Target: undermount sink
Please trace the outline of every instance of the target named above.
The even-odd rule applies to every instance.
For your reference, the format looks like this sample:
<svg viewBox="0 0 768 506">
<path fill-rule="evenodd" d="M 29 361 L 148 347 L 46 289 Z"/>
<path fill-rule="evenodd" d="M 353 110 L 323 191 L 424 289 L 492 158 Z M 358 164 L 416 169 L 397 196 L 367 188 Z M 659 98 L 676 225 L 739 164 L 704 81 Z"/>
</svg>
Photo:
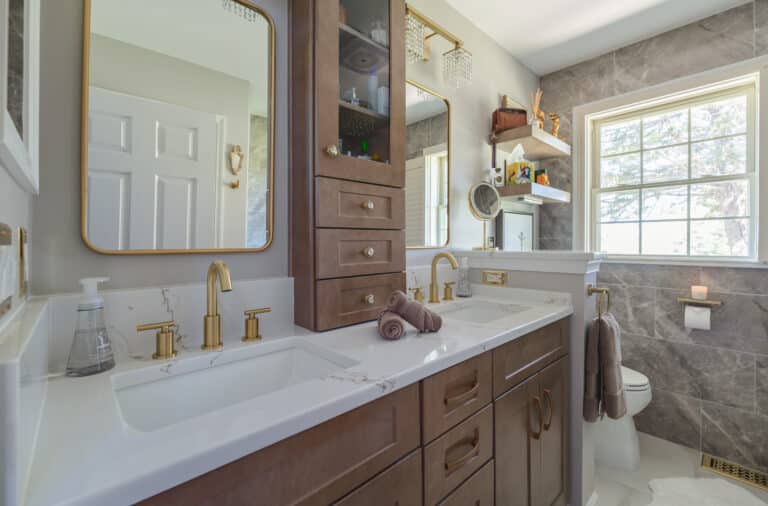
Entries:
<svg viewBox="0 0 768 506">
<path fill-rule="evenodd" d="M 437 310 L 444 318 L 473 323 L 489 323 L 530 309 L 530 307 L 517 304 L 479 300 L 474 299 L 465 301 L 456 302 L 445 308 Z"/>
<path fill-rule="evenodd" d="M 143 369 L 115 375 L 112 379 L 114 391 L 124 421 L 133 428 L 142 431 L 153 431 L 192 418 L 312 380 L 325 378 L 335 372 L 357 365 L 356 361 L 298 338 L 286 338 L 215 353 L 208 353 Z"/>
</svg>

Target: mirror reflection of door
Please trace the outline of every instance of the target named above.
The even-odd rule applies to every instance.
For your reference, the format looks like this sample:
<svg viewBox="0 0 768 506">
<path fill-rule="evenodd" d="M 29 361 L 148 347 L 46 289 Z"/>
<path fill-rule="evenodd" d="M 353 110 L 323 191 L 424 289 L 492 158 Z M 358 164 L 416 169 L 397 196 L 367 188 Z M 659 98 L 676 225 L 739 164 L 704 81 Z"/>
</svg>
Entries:
<svg viewBox="0 0 768 506">
<path fill-rule="evenodd" d="M 435 248 L 447 245 L 449 238 L 449 224 L 450 143 L 449 137 L 450 127 L 450 114 L 448 102 L 440 96 L 416 83 L 408 82 L 406 87 L 406 245 L 410 248 Z"/>
<path fill-rule="evenodd" d="M 84 228 L 89 245 L 107 253 L 231 249 L 262 249 L 271 242 L 272 224 L 273 27 L 270 19 L 237 0 L 193 2 L 182 0 L 90 0 L 89 67 L 86 75 L 88 95 L 87 136 L 87 153 L 83 176 L 86 184 Z"/>
</svg>

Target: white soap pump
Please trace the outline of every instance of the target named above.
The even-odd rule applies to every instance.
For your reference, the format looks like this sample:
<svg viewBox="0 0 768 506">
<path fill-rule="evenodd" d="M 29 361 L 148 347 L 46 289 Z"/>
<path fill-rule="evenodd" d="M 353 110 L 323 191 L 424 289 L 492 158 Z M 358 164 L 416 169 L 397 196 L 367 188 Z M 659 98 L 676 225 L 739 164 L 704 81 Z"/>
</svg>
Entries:
<svg viewBox="0 0 768 506">
<path fill-rule="evenodd" d="M 114 355 L 104 320 L 103 312 L 104 308 L 104 300 L 98 293 L 99 284 L 110 280 L 109 278 L 103 277 L 99 278 L 86 278 L 79 280 L 82 287 L 82 296 L 77 308 L 78 320 L 67 364 L 66 372 L 67 376 L 86 376 L 106 371 L 115 366 Z"/>
</svg>

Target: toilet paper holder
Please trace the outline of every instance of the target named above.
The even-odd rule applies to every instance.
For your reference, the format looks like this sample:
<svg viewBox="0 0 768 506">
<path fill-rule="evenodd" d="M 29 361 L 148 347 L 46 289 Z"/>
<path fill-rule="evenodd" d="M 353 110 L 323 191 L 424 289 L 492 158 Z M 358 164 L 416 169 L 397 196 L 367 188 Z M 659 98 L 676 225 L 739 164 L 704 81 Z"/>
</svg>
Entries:
<svg viewBox="0 0 768 506">
<path fill-rule="evenodd" d="M 712 308 L 721 306 L 723 304 L 722 301 L 717 300 L 701 299 L 697 299 L 689 297 L 678 297 L 678 302 L 684 305 L 689 305 L 693 306 L 702 307 Z"/>
</svg>

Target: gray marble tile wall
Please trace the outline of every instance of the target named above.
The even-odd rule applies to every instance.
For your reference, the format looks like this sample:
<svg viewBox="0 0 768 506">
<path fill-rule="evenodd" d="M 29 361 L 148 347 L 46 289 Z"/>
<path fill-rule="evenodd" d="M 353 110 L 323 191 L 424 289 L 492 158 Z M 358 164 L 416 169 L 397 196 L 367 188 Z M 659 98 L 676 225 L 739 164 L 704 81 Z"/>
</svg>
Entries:
<svg viewBox="0 0 768 506">
<path fill-rule="evenodd" d="M 572 108 L 579 105 L 640 89 L 666 81 L 740 61 L 768 53 L 768 0 L 756 0 L 724 12 L 541 77 L 541 87 L 544 92 L 542 106 L 545 111 L 561 114 L 561 135 L 568 141 L 571 137 Z M 564 204 L 542 206 L 540 220 L 540 249 L 572 249 L 572 206 Z M 567 190 L 572 188 L 572 165 L 570 159 L 544 161 L 541 165 L 547 168 L 553 184 Z"/>
<path fill-rule="evenodd" d="M 624 364 L 647 375 L 652 385 L 653 399 L 648 408 L 635 418 L 639 430 L 761 470 L 768 472 L 768 270 L 748 269 L 615 264 L 602 265 L 598 278 L 599 283 L 610 288 L 612 309 L 622 328 L 622 349 Z M 711 331 L 685 329 L 683 322 L 683 308 L 677 301 L 677 297 L 688 293 L 692 283 L 709 286 L 711 298 L 722 300 L 724 305 L 712 311 Z"/>
</svg>

